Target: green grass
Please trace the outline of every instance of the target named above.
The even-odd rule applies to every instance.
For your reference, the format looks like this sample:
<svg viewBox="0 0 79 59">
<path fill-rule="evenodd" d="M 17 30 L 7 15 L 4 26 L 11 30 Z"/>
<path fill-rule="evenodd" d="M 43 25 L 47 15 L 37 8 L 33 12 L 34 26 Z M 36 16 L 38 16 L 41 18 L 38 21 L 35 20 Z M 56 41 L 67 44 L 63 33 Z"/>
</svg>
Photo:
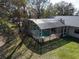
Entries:
<svg viewBox="0 0 79 59">
<path fill-rule="evenodd" d="M 19 58 L 21 58 L 21 59 L 39 59 L 40 58 L 40 59 L 79 59 L 79 43 L 73 41 L 70 42 L 70 41 L 69 42 L 65 40 L 60 41 L 60 40 L 58 42 L 55 42 L 57 45 L 60 45 L 63 44 L 63 45 L 53 50 L 49 51 L 48 52 L 41 55 L 35 53 L 35 52 L 33 52 L 27 48 L 24 44 L 21 47 L 19 50 L 16 50 L 14 54 L 15 56 L 12 57 L 17 57 L 17 59 Z M 20 53 L 20 56 L 17 57 L 17 55 Z M 65 42 L 66 44 L 64 44 Z M 24 51 L 24 50 L 26 50 Z M 30 56 L 32 56 L 30 57 Z M 70 38 L 69 39 L 70 39 Z M 72 38 L 71 39 L 72 39 Z M 59 42 L 59 43 L 58 42 Z M 68 42 L 68 43 L 67 42 Z"/>
<path fill-rule="evenodd" d="M 17 26 L 14 24 L 9 22 L 7 18 L 3 18 L 5 19 L 0 19 L 0 23 L 7 25 L 11 30 L 15 30 Z"/>
<path fill-rule="evenodd" d="M 55 51 L 54 54 L 51 54 L 56 56 L 60 59 L 79 59 L 79 44 L 75 42 L 71 42 L 55 50 L 53 51 Z"/>
</svg>

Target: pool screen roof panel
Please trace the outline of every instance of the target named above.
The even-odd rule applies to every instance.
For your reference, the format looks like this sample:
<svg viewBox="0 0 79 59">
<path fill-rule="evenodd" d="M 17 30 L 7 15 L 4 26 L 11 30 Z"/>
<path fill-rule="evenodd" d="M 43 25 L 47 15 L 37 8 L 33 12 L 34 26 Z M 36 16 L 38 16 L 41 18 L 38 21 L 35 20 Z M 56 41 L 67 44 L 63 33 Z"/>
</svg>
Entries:
<svg viewBox="0 0 79 59">
<path fill-rule="evenodd" d="M 65 26 L 66 25 L 57 20 L 53 19 L 29 19 L 32 21 L 36 24 L 37 24 L 37 27 L 38 25 L 40 29 L 46 29 L 59 27 Z"/>
</svg>

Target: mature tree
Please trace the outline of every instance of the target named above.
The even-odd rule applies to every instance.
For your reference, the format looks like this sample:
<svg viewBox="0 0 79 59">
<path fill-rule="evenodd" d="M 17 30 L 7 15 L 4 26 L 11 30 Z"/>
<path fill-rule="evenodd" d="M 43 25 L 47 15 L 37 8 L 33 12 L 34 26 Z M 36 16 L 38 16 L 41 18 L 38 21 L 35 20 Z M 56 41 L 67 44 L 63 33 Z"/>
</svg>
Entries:
<svg viewBox="0 0 79 59">
<path fill-rule="evenodd" d="M 28 1 L 32 9 L 30 10 L 33 11 L 32 14 L 33 14 L 34 11 L 36 18 L 41 18 L 44 11 L 43 12 L 44 9 L 47 5 L 49 1 L 47 0 L 30 0 Z"/>
<path fill-rule="evenodd" d="M 15 15 L 13 16 L 17 16 L 19 18 L 23 17 L 22 18 L 28 17 L 27 16 L 27 9 L 26 8 L 27 0 L 12 0 L 12 4 L 17 7 L 16 8 L 16 9 L 13 14 Z M 16 14 L 16 12 L 17 12 L 17 13 Z"/>
<path fill-rule="evenodd" d="M 27 17 L 27 11 L 26 6 L 27 0 L 2 0 L 0 1 L 1 5 L 0 3 L 0 9 L 1 7 L 0 12 L 4 12 L 3 13 L 3 14 L 1 13 L 3 15 L 4 13 L 4 15 L 8 17 L 6 18 L 8 18 L 16 23 L 20 29 L 20 23 L 22 23 L 21 20 L 21 18 L 23 18 Z M 2 11 L 2 10 L 3 10 L 4 11 Z"/>
<path fill-rule="evenodd" d="M 69 15 L 74 15 L 75 10 L 74 6 L 70 3 L 69 3 L 62 1 L 53 5 L 51 2 L 49 5 L 48 5 L 44 12 L 44 16 L 47 17 L 58 16 L 62 16 L 60 15 L 67 16 L 65 15 L 69 16 L 67 15 L 71 16 Z"/>
<path fill-rule="evenodd" d="M 27 11 L 26 11 L 26 2 L 27 0 L 2 0 L 0 1 L 0 8 L 4 10 L 7 11 L 8 14 L 8 16 L 25 17 L 25 15 L 27 15 Z M 15 13 L 17 11 L 17 13 Z M 5 12 L 4 13 L 5 14 Z M 18 14 L 17 14 L 18 13 Z M 16 14 L 17 14 L 17 15 Z M 7 15 L 6 16 L 7 16 Z M 26 17 L 27 17 L 27 16 Z"/>
<path fill-rule="evenodd" d="M 54 6 L 53 12 L 55 12 L 55 15 L 73 15 L 75 11 L 75 9 L 73 5 L 71 4 L 73 3 L 69 3 L 62 1 L 63 2 L 56 3 Z"/>
<path fill-rule="evenodd" d="M 44 11 L 44 17 L 46 18 L 54 15 L 53 12 L 54 14 L 53 9 L 53 4 L 51 2 Z"/>
<path fill-rule="evenodd" d="M 9 15 L 9 8 L 10 6 L 7 0 L 0 0 L 0 17 L 5 17 Z"/>
</svg>

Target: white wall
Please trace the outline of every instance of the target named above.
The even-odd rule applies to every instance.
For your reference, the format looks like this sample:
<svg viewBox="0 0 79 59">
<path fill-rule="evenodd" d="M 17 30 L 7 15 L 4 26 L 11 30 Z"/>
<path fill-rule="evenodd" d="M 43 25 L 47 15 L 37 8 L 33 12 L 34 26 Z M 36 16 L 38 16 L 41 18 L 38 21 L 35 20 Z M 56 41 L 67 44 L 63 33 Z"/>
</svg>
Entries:
<svg viewBox="0 0 79 59">
<path fill-rule="evenodd" d="M 70 28 L 69 31 L 69 35 L 74 37 L 79 38 L 79 34 L 78 34 L 74 32 L 76 28 Z"/>
</svg>

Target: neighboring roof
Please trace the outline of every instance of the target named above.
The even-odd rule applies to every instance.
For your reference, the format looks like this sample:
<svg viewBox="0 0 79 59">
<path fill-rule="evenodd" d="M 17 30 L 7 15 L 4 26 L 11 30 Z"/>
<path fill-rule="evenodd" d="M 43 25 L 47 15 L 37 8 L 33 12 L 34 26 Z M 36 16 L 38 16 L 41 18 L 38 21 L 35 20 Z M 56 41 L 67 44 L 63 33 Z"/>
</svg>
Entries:
<svg viewBox="0 0 79 59">
<path fill-rule="evenodd" d="M 79 27 L 79 16 L 56 16 L 55 19 L 58 20 L 62 18 L 65 22 L 65 25 L 70 26 Z"/>
<path fill-rule="evenodd" d="M 53 19 L 28 19 L 34 22 L 36 25 L 37 23 L 37 27 L 38 25 L 40 29 L 44 29 L 53 28 L 65 26 L 66 25 L 57 20 Z"/>
</svg>

